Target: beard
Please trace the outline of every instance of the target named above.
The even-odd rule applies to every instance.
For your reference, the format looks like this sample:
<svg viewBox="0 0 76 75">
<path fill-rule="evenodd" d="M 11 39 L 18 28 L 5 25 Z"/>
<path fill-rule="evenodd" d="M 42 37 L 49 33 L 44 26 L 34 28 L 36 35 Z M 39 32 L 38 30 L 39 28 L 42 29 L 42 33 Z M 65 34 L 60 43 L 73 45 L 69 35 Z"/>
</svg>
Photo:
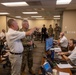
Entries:
<svg viewBox="0 0 76 75">
<path fill-rule="evenodd" d="M 70 46 L 72 47 L 69 46 L 69 51 L 70 49 L 72 51 L 74 48 L 74 46 Z"/>
</svg>

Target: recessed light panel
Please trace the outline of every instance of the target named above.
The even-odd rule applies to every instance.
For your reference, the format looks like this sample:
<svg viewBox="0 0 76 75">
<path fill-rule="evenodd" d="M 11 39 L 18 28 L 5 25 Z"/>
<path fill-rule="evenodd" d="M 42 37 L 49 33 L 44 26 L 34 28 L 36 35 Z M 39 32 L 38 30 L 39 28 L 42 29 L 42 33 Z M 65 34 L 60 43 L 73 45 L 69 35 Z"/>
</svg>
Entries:
<svg viewBox="0 0 76 75">
<path fill-rule="evenodd" d="M 20 6 L 27 6 L 29 5 L 25 2 L 8 2 L 4 3 L 1 3 L 1 4 L 9 7 Z"/>
<path fill-rule="evenodd" d="M 57 0 L 56 3 L 58 5 L 68 4 L 73 0 Z"/>
<path fill-rule="evenodd" d="M 38 12 L 21 12 L 24 14 L 38 14 Z"/>
<path fill-rule="evenodd" d="M 60 17 L 60 15 L 56 15 L 53 17 Z"/>
<path fill-rule="evenodd" d="M 21 16 L 14 16 L 17 18 L 21 18 Z"/>
<path fill-rule="evenodd" d="M 10 13 L 4 12 L 0 12 L 0 15 L 6 15 Z"/>
</svg>

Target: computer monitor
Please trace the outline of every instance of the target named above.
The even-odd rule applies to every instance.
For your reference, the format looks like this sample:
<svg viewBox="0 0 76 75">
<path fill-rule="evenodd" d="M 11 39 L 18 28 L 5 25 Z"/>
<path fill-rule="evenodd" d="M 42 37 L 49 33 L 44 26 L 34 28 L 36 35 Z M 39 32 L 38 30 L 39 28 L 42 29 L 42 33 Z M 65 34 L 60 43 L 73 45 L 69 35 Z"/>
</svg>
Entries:
<svg viewBox="0 0 76 75">
<path fill-rule="evenodd" d="M 53 38 L 51 37 L 52 38 L 47 38 L 45 44 L 45 49 L 46 51 L 50 50 L 53 46 Z"/>
<path fill-rule="evenodd" d="M 46 39 L 45 48 L 47 52 L 50 51 L 50 54 L 47 54 L 47 58 L 50 58 L 53 62 L 54 58 L 54 53 L 53 42 L 53 38 L 51 37 Z"/>
<path fill-rule="evenodd" d="M 44 70 L 47 72 L 52 72 L 52 68 L 48 62 L 45 62 L 43 65 Z"/>
</svg>

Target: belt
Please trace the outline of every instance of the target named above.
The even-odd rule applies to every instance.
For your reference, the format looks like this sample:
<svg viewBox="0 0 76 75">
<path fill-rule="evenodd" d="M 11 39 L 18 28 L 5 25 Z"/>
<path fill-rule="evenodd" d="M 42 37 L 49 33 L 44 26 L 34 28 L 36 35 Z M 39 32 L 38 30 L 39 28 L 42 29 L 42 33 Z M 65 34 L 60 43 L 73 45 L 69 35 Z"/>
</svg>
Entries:
<svg viewBox="0 0 76 75">
<path fill-rule="evenodd" d="M 30 45 L 22 45 L 25 47 L 30 47 Z"/>
<path fill-rule="evenodd" d="M 17 55 L 21 55 L 23 53 L 19 53 L 9 52 L 12 54 Z"/>
</svg>

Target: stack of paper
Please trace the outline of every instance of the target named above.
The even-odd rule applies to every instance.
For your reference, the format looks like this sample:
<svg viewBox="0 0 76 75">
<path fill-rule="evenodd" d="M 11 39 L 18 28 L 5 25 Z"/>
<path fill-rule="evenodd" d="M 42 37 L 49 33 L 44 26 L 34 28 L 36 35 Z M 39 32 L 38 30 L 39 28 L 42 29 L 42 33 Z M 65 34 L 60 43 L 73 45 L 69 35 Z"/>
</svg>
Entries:
<svg viewBox="0 0 76 75">
<path fill-rule="evenodd" d="M 54 48 L 55 52 L 61 52 L 61 48 L 59 46 L 58 48 Z"/>
<path fill-rule="evenodd" d="M 71 75 L 69 73 L 61 72 L 59 72 L 59 75 Z"/>
<path fill-rule="evenodd" d="M 60 68 L 73 68 L 69 63 L 67 64 L 60 64 L 62 63 L 56 65 Z"/>
</svg>

